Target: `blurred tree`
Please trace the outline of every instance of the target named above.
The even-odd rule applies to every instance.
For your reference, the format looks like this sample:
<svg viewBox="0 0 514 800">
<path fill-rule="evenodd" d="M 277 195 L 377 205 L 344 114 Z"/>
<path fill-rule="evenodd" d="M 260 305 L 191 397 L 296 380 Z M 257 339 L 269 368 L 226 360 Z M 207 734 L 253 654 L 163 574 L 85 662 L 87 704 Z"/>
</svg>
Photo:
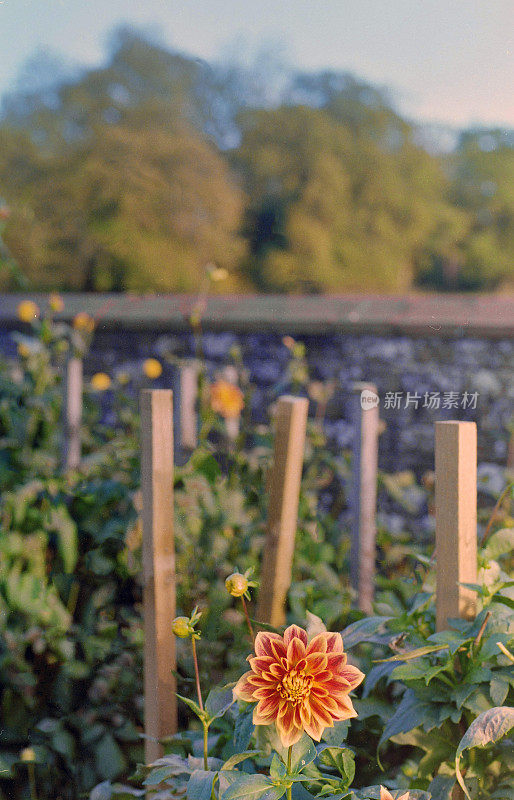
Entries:
<svg viewBox="0 0 514 800">
<path fill-rule="evenodd" d="M 244 179 L 250 202 L 247 211 L 245 233 L 250 247 L 246 267 L 250 279 L 259 289 L 283 291 L 340 291 L 347 290 L 405 291 L 413 282 L 422 245 L 433 238 L 438 246 L 449 223 L 455 226 L 450 205 L 443 199 L 447 181 L 438 161 L 413 143 L 413 130 L 386 107 L 381 109 L 382 122 L 364 113 L 357 121 L 357 110 L 343 114 L 344 98 L 333 96 L 330 104 L 323 102 L 323 110 L 302 106 L 285 106 L 278 109 L 246 111 L 241 116 L 242 142 L 234 156 L 234 162 Z M 349 99 L 350 110 L 356 101 Z M 397 132 L 393 142 L 391 129 Z M 326 96 L 320 88 L 319 98 Z"/>
<path fill-rule="evenodd" d="M 195 291 L 206 263 L 213 261 L 232 272 L 224 290 L 245 288 L 236 270 L 242 254 L 242 240 L 237 236 L 243 197 L 218 149 L 188 120 L 188 100 L 196 67 L 191 63 L 135 38 L 125 36 L 114 53 L 109 68 L 87 73 L 81 80 L 61 85 L 50 107 L 38 92 L 32 102 L 15 103 L 0 129 L 0 183 L 13 210 L 5 239 L 30 279 L 39 288 L 95 290 L 158 290 Z"/>
<path fill-rule="evenodd" d="M 154 291 L 196 291 L 206 262 L 215 262 L 229 270 L 230 278 L 218 287 L 220 291 L 404 291 L 415 285 L 447 290 L 492 288 L 513 283 L 514 143 L 503 131 L 470 131 L 462 135 L 456 151 L 445 157 L 427 151 L 419 130 L 397 113 L 387 93 L 342 72 L 296 73 L 283 68 L 272 49 L 258 53 L 250 66 L 239 59 L 213 64 L 171 51 L 157 41 L 124 27 L 114 32 L 107 65 L 81 73 L 41 53 L 23 70 L 16 92 L 4 101 L 0 127 L 0 191 L 11 212 L 3 233 L 11 267 L 15 259 L 35 288 Z M 0 272 L 0 288 L 19 286 L 20 275 L 10 268 Z"/>
</svg>

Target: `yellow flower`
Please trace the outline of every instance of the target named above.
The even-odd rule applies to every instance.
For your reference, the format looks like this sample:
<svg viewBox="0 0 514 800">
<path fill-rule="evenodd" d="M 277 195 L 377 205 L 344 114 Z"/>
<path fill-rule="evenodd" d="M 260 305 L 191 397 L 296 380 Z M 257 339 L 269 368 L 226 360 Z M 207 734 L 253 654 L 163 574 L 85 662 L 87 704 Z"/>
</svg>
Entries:
<svg viewBox="0 0 514 800">
<path fill-rule="evenodd" d="M 61 296 L 56 293 L 51 293 L 49 300 L 49 306 L 52 311 L 57 312 L 61 312 L 64 308 L 64 302 Z"/>
<path fill-rule="evenodd" d="M 85 312 L 79 312 L 73 320 L 73 327 L 77 330 L 88 333 L 93 333 L 95 326 L 94 319 L 90 315 Z"/>
<path fill-rule="evenodd" d="M 227 279 L 229 275 L 228 270 L 222 267 L 218 267 L 214 264 L 208 264 L 206 268 L 210 279 L 214 282 L 219 282 Z"/>
<path fill-rule="evenodd" d="M 395 800 L 391 794 L 385 787 L 381 786 L 380 789 L 380 800 Z M 409 792 L 407 792 L 396 799 L 399 800 L 409 800 Z"/>
<path fill-rule="evenodd" d="M 257 725 L 268 725 L 275 722 L 283 746 L 288 747 L 296 743 L 305 731 L 313 740 L 320 741 L 324 728 L 333 726 L 334 722 L 357 716 L 348 694 L 362 682 L 364 675 L 359 669 L 348 664 L 340 633 L 323 632 L 313 637 L 309 643 L 306 631 L 294 624 L 286 629 L 283 637 L 275 633 L 259 632 L 255 640 L 255 657 L 248 657 L 251 669 L 240 678 L 234 689 L 234 696 L 244 701 L 257 703 L 253 713 L 253 722 Z"/>
<path fill-rule="evenodd" d="M 221 379 L 210 387 L 210 402 L 212 410 L 226 418 L 237 418 L 240 414 L 244 406 L 244 399 L 243 394 L 240 388 L 229 382 Z"/>
<path fill-rule="evenodd" d="M 28 358 L 29 357 L 31 353 L 30 349 L 27 344 L 23 343 L 19 343 L 17 347 L 17 351 L 20 357 L 24 358 Z"/>
<path fill-rule="evenodd" d="M 91 385 L 94 390 L 99 391 L 104 391 L 110 388 L 111 383 L 111 379 L 106 373 L 100 372 L 92 376 L 91 381 Z"/>
<path fill-rule="evenodd" d="M 144 373 L 148 378 L 152 379 L 156 379 L 160 377 L 162 373 L 162 365 L 157 359 L 149 358 L 144 361 L 143 365 L 143 369 Z"/>
<path fill-rule="evenodd" d="M 39 308 L 34 301 L 26 300 L 21 302 L 18 306 L 17 310 L 17 314 L 20 321 L 28 323 L 32 322 L 39 317 Z"/>
<path fill-rule="evenodd" d="M 20 757 L 22 761 L 27 762 L 35 762 L 36 758 L 34 749 L 30 747 L 25 747 L 21 752 Z"/>
</svg>

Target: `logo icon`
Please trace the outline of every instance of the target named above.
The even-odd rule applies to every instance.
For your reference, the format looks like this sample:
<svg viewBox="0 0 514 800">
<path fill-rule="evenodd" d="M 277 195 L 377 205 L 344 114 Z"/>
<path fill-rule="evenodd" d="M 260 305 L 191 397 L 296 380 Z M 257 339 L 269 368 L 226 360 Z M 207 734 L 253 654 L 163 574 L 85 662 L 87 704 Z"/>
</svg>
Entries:
<svg viewBox="0 0 514 800">
<path fill-rule="evenodd" d="M 379 405 L 380 400 L 378 395 L 373 391 L 369 389 L 363 389 L 360 395 L 360 402 L 362 410 L 368 410 L 375 407 Z"/>
</svg>

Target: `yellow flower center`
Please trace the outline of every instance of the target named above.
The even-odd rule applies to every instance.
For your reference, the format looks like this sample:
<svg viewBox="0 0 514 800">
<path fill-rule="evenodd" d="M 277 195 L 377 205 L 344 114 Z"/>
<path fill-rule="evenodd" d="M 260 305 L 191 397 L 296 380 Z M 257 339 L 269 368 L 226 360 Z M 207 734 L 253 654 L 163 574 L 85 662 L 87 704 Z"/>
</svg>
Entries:
<svg viewBox="0 0 514 800">
<path fill-rule="evenodd" d="M 280 696 L 295 705 L 300 703 L 309 694 L 313 680 L 312 676 L 306 676 L 303 672 L 293 669 L 283 677 L 282 684 L 278 689 Z"/>
</svg>

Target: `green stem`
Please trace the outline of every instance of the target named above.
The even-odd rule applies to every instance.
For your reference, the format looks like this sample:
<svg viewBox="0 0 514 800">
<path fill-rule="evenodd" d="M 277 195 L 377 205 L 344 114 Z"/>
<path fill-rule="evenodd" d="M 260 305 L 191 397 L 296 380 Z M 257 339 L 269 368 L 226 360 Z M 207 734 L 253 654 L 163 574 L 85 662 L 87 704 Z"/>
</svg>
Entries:
<svg viewBox="0 0 514 800">
<path fill-rule="evenodd" d="M 204 770 L 208 772 L 208 726 L 203 722 L 203 750 Z"/>
<path fill-rule="evenodd" d="M 246 620 L 250 635 L 251 641 L 253 643 L 255 639 L 255 635 L 253 629 L 249 615 L 246 603 L 244 596 L 241 596 L 241 600 Z"/>
<path fill-rule="evenodd" d="M 196 648 L 195 640 L 194 635 L 191 640 L 192 644 L 193 659 L 194 663 L 196 684 L 197 693 L 200 710 L 203 712 L 204 709 L 203 704 L 200 681 L 198 662 Z"/>
<path fill-rule="evenodd" d="M 287 772 L 288 776 L 291 772 L 292 752 L 292 745 L 290 745 L 288 751 L 287 768 Z M 292 800 L 292 783 L 287 789 L 286 800 Z"/>
<path fill-rule="evenodd" d="M 30 794 L 31 800 L 38 800 L 37 795 L 35 773 L 35 768 L 33 762 L 28 765 L 28 773 L 30 789 Z"/>
</svg>

